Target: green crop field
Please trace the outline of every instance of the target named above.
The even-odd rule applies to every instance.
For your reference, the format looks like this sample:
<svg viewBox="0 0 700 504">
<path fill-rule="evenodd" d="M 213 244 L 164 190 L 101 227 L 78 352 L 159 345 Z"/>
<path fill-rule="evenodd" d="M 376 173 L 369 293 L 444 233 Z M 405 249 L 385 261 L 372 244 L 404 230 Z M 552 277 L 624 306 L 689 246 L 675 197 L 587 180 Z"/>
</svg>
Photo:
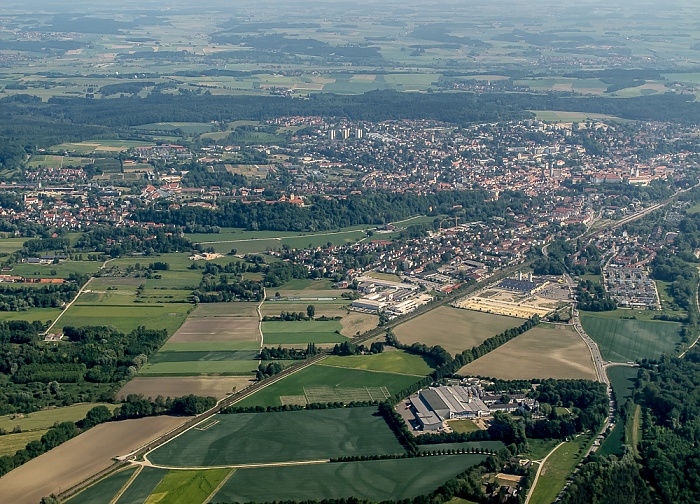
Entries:
<svg viewBox="0 0 700 504">
<path fill-rule="evenodd" d="M 140 374 L 148 376 L 181 376 L 204 375 L 216 374 L 219 375 L 244 375 L 252 373 L 256 371 L 258 366 L 258 362 L 253 360 L 222 360 L 218 361 L 193 361 L 165 362 L 154 364 L 148 364 L 141 369 Z M 285 365 L 291 361 L 275 361 Z"/>
<path fill-rule="evenodd" d="M 290 344 L 325 343 L 336 343 L 347 341 L 347 338 L 341 335 L 342 324 L 338 321 L 296 321 L 292 322 L 272 321 L 262 322 L 262 329 L 264 336 L 264 341 L 265 345 Z"/>
<path fill-rule="evenodd" d="M 59 408 L 48 409 L 25 414 L 20 416 L 16 414 L 10 415 L 0 416 L 0 428 L 9 431 L 18 426 L 23 431 L 42 429 L 48 429 L 58 422 L 70 421 L 74 422 L 83 419 L 88 411 L 94 407 L 101 405 L 108 407 L 111 411 L 118 406 L 112 404 L 94 403 L 85 403 Z"/>
<path fill-rule="evenodd" d="M 183 323 L 192 305 L 183 303 L 153 304 L 114 305 L 102 304 L 82 304 L 74 303 L 61 318 L 59 322 L 60 327 L 73 326 L 88 326 L 113 325 L 118 331 L 129 332 L 141 326 L 151 329 L 166 329 L 172 335 Z"/>
<path fill-rule="evenodd" d="M 206 362 L 217 361 L 228 361 L 255 360 L 259 352 L 251 350 L 235 350 L 233 351 L 162 351 L 153 355 L 150 360 L 151 364 L 162 363 L 169 363 L 195 361 L 202 361 Z"/>
<path fill-rule="evenodd" d="M 421 357 L 401 351 L 389 351 L 378 354 L 370 355 L 344 356 L 331 356 L 324 359 L 321 365 L 367 370 L 422 376 L 429 374 L 433 369 Z"/>
<path fill-rule="evenodd" d="M 96 261 L 64 261 L 57 264 L 51 264 L 41 265 L 22 263 L 13 266 L 10 274 L 17 275 L 29 278 L 68 278 L 71 274 L 88 275 L 92 275 L 98 272 L 103 263 Z"/>
<path fill-rule="evenodd" d="M 24 242 L 26 242 L 28 238 L 4 238 L 0 240 L 0 253 L 7 254 L 20 250 L 23 246 Z"/>
<path fill-rule="evenodd" d="M 582 454 L 580 450 L 585 448 L 590 442 L 588 437 L 584 435 L 579 435 L 576 439 L 566 442 L 555 451 L 546 462 L 537 484 L 533 492 L 530 502 L 533 504 L 549 504 L 555 501 L 556 497 L 562 489 L 566 483 L 566 479 L 576 466 L 581 459 Z"/>
<path fill-rule="evenodd" d="M 129 480 L 136 470 L 136 467 L 130 467 L 99 481 L 81 492 L 67 501 L 71 504 L 88 504 L 103 503 L 108 504 L 119 492 Z"/>
<path fill-rule="evenodd" d="M 665 353 L 673 353 L 680 342 L 681 324 L 672 322 L 631 320 L 608 318 L 587 313 L 581 313 L 581 322 L 584 329 L 598 344 L 602 355 L 605 360 L 617 362 L 626 362 L 646 358 L 656 359 Z"/>
<path fill-rule="evenodd" d="M 370 387 L 375 388 L 386 387 L 391 394 L 395 394 L 418 381 L 418 377 L 403 375 L 317 365 L 313 365 L 284 378 L 236 404 L 240 406 L 278 406 L 282 404 L 279 396 L 305 396 L 305 388 L 318 387 L 328 387 L 337 389 Z"/>
<path fill-rule="evenodd" d="M 299 501 L 346 498 L 351 497 L 376 501 L 408 499 L 431 492 L 449 479 L 486 459 L 484 455 L 453 455 L 447 456 L 426 457 L 362 462 L 334 463 L 306 466 L 240 469 L 225 483 L 215 497 L 214 502 L 286 501 L 290 500 Z"/>
<path fill-rule="evenodd" d="M 151 494 L 160 483 L 168 472 L 167 470 L 149 467 L 144 467 L 141 471 L 124 492 L 118 500 L 116 504 L 144 504 Z"/>
<path fill-rule="evenodd" d="M 204 502 L 230 473 L 232 469 L 212 469 L 208 470 L 187 470 L 171 471 L 166 474 L 150 495 L 144 504 L 200 504 Z"/>
<path fill-rule="evenodd" d="M 55 320 L 62 311 L 61 309 L 55 308 L 32 308 L 24 311 L 0 311 L 0 321 L 23 320 L 30 321 L 39 321 L 43 322 Z"/>
<path fill-rule="evenodd" d="M 148 460 L 157 465 L 192 467 L 220 466 L 240 464 L 317 460 L 340 456 L 360 455 L 403 454 L 403 449 L 381 416 L 376 414 L 376 407 L 261 413 L 219 414 L 148 454 Z"/>
</svg>

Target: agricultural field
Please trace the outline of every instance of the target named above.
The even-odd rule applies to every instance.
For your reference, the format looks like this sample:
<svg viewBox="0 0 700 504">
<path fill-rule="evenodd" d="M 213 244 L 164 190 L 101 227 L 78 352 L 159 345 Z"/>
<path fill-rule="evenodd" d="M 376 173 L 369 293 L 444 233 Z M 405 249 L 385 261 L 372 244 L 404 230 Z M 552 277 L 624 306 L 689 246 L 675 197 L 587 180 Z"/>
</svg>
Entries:
<svg viewBox="0 0 700 504">
<path fill-rule="evenodd" d="M 265 345 L 275 345 L 284 344 L 305 345 L 309 343 L 340 343 L 348 340 L 340 334 L 342 327 L 340 321 L 326 321 L 310 320 L 308 321 L 268 321 L 262 323 L 263 339 Z"/>
<path fill-rule="evenodd" d="M 598 344 L 603 358 L 608 361 L 617 362 L 627 362 L 645 358 L 655 359 L 666 353 L 674 355 L 681 338 L 681 324 L 673 322 L 632 320 L 616 318 L 622 310 L 617 310 L 606 315 L 587 313 L 581 313 L 581 323 L 584 329 Z"/>
<path fill-rule="evenodd" d="M 191 470 L 171 471 L 166 474 L 149 496 L 146 502 L 150 503 L 171 504 L 203 503 L 231 473 L 232 469 L 211 469 L 209 470 Z"/>
<path fill-rule="evenodd" d="M 208 375 L 250 375 L 257 369 L 260 344 L 259 320 L 257 316 L 257 305 L 253 303 L 218 303 L 210 305 L 205 304 L 198 306 L 160 350 L 150 358 L 149 363 L 141 369 L 141 377 L 178 377 Z M 219 385 L 215 379 L 206 382 L 206 387 L 218 398 L 231 391 L 231 387 L 240 385 L 248 380 L 240 377 L 233 386 L 228 379 L 223 379 Z M 187 387 L 196 389 L 204 384 L 195 379 L 182 381 Z M 157 384 L 168 387 L 163 392 L 170 392 L 172 383 L 164 381 Z M 147 385 L 148 390 L 152 393 L 156 393 L 156 385 Z M 280 361 L 284 365 L 288 362 Z"/>
<path fill-rule="evenodd" d="M 376 407 L 361 408 L 343 408 L 323 410 L 309 410 L 268 413 L 250 413 L 220 414 L 205 421 L 147 455 L 148 460 L 156 465 L 191 467 L 204 467 L 264 463 L 320 460 L 334 457 L 357 455 L 399 454 L 405 452 L 382 417 L 376 414 Z"/>
<path fill-rule="evenodd" d="M 283 232 L 271 231 L 249 231 L 238 228 L 222 228 L 220 233 L 205 234 L 201 233 L 194 233 L 185 235 L 194 243 L 200 243 L 214 248 L 217 253 L 229 253 L 232 249 L 236 249 L 236 254 L 241 255 L 253 253 L 262 253 L 268 250 L 280 250 L 285 245 L 293 249 L 300 248 L 323 246 L 328 244 L 339 245 L 357 242 L 367 236 L 364 229 L 372 226 L 355 226 L 336 231 L 313 233 Z"/>
<path fill-rule="evenodd" d="M 523 380 L 537 378 L 576 379 L 596 379 L 594 365 L 588 348 L 575 330 L 568 326 L 545 324 L 540 325 L 520 335 L 489 353 L 463 367 L 458 373 L 462 375 L 485 376 L 507 380 Z"/>
<path fill-rule="evenodd" d="M 189 317 L 168 341 L 166 351 L 179 351 L 181 344 L 206 344 L 198 347 L 202 350 L 210 350 L 215 349 L 220 351 L 233 350 L 257 350 L 260 344 L 259 321 L 256 317 Z"/>
<path fill-rule="evenodd" d="M 74 261 L 66 260 L 56 264 L 45 264 L 41 265 L 24 263 L 15 264 L 9 274 L 21 276 L 28 278 L 68 278 L 71 274 L 88 275 L 93 275 L 99 271 L 103 263 L 98 261 Z"/>
<path fill-rule="evenodd" d="M 529 502 L 533 504 L 549 504 L 555 501 L 558 494 L 566 484 L 566 480 L 569 475 L 574 469 L 582 457 L 582 452 L 590 443 L 590 438 L 585 435 L 579 435 L 578 437 L 561 445 L 547 460 L 541 472 L 536 486 Z"/>
<path fill-rule="evenodd" d="M 100 502 L 109 503 L 121 490 L 129 481 L 138 469 L 137 467 L 129 467 L 119 471 L 89 487 L 72 498 L 67 501 L 71 504 L 94 504 Z"/>
<path fill-rule="evenodd" d="M 0 321 L 24 320 L 29 321 L 38 321 L 45 322 L 54 320 L 61 314 L 62 310 L 58 308 L 32 308 L 24 311 L 0 311 Z"/>
<path fill-rule="evenodd" d="M 356 312 L 351 312 L 341 320 L 342 329 L 341 330 L 341 334 L 349 338 L 362 334 L 376 328 L 379 322 L 379 317 L 375 315 Z"/>
<path fill-rule="evenodd" d="M 411 344 L 417 342 L 430 346 L 439 345 L 453 355 L 478 345 L 490 337 L 500 333 L 507 329 L 521 325 L 524 320 L 515 318 L 444 306 L 428 312 L 396 327 L 394 331 L 399 341 L 404 344 Z"/>
<path fill-rule="evenodd" d="M 154 399 L 160 395 L 164 397 L 178 397 L 191 394 L 202 396 L 211 396 L 221 399 L 235 391 L 240 391 L 253 383 L 250 377 L 244 376 L 188 376 L 154 377 L 146 375 L 138 376 L 127 382 L 117 395 L 117 399 L 122 399 L 131 393 Z"/>
<path fill-rule="evenodd" d="M 349 301 L 342 299 L 340 300 L 307 302 L 276 300 L 268 300 L 261 306 L 261 312 L 263 316 L 275 317 L 279 316 L 281 312 L 301 312 L 306 315 L 307 308 L 311 303 L 315 308 L 315 318 L 324 316 L 329 318 L 344 317 L 348 315 L 348 311 Z"/>
<path fill-rule="evenodd" d="M 431 492 L 449 479 L 486 459 L 485 455 L 450 455 L 444 456 L 357 462 L 266 468 L 238 469 L 212 500 L 216 502 L 285 501 L 290 500 L 301 501 L 355 497 L 375 501 L 407 499 Z M 268 483 L 274 479 L 274 486 Z"/>
<path fill-rule="evenodd" d="M 15 504 L 36 504 L 43 497 L 75 485 L 96 473 L 112 465 L 112 458 L 129 452 L 179 425 L 185 420 L 181 418 L 162 416 L 101 424 L 74 438 L 46 453 L 28 462 L 0 479 L 0 493 L 6 501 Z M 42 478 L 37 478 L 36 474 L 41 474 Z"/>
<path fill-rule="evenodd" d="M 10 254 L 19 250 L 23 247 L 23 245 L 27 240 L 27 238 L 2 238 L 0 241 L 0 254 Z"/>
<path fill-rule="evenodd" d="M 84 403 L 65 407 L 48 409 L 25 414 L 16 414 L 0 416 L 0 428 L 9 431 L 17 427 L 24 431 L 47 429 L 51 427 L 56 423 L 67 421 L 71 421 L 75 422 L 84 418 L 87 412 L 94 407 L 99 406 L 105 406 L 112 410 L 118 406 L 112 404 L 96 403 Z"/>
<path fill-rule="evenodd" d="M 13 434 L 7 434 L 0 436 L 0 457 L 7 455 L 12 456 L 20 449 L 24 449 L 29 442 L 38 440 L 46 433 L 48 429 L 41 430 L 35 430 Z"/>
<path fill-rule="evenodd" d="M 117 502 L 117 504 L 144 504 L 168 472 L 167 470 L 149 467 L 143 467 L 136 477 L 126 489 Z"/>
<path fill-rule="evenodd" d="M 150 329 L 165 329 L 169 334 L 173 334 L 185 320 L 192 305 L 181 303 L 159 304 L 142 304 L 124 305 L 96 304 L 81 303 L 79 298 L 65 313 L 59 321 L 60 327 L 73 326 L 114 326 L 117 330 L 128 333 L 142 325 Z"/>
<path fill-rule="evenodd" d="M 384 351 L 383 353 L 371 355 L 342 356 L 329 356 L 318 365 L 385 372 L 418 376 L 425 376 L 432 372 L 433 368 L 420 357 L 400 350 L 398 351 Z"/>
<path fill-rule="evenodd" d="M 383 400 L 385 396 L 373 397 L 372 390 L 384 388 L 389 395 L 395 394 L 419 380 L 416 376 L 404 375 L 327 366 L 315 364 L 294 373 L 277 382 L 270 385 L 239 402 L 236 406 L 276 406 L 283 405 L 281 397 L 290 402 L 292 397 L 305 404 L 307 395 L 313 392 L 315 397 L 320 396 L 318 388 L 325 393 L 324 402 L 332 402 L 340 400 L 344 397 L 350 396 L 352 400 Z"/>
<path fill-rule="evenodd" d="M 191 313 L 190 318 L 227 317 L 258 317 L 257 310 L 258 303 L 242 302 L 233 302 L 231 303 L 205 303 L 199 304 L 195 310 Z"/>
<path fill-rule="evenodd" d="M 310 280 L 302 279 L 295 279 L 275 289 L 275 293 L 279 292 L 281 297 L 291 301 L 297 300 L 320 301 L 340 301 L 342 293 L 350 291 L 343 289 L 336 289 L 332 287 L 332 281 L 325 279 Z"/>
<path fill-rule="evenodd" d="M 83 155 L 97 153 L 119 153 L 136 147 L 153 145 L 147 142 L 123 140 L 89 140 L 89 141 L 70 143 L 65 143 L 57 145 L 51 147 L 50 150 L 56 152 L 65 152 L 81 154 Z"/>
</svg>

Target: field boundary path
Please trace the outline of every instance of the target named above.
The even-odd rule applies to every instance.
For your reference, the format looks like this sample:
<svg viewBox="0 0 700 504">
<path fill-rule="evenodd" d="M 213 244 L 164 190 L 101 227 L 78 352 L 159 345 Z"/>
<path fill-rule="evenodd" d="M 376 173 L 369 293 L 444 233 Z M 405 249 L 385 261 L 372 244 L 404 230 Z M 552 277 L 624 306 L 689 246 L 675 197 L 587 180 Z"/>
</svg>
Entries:
<svg viewBox="0 0 700 504">
<path fill-rule="evenodd" d="M 260 468 L 281 467 L 310 465 L 318 465 L 330 463 L 332 459 L 322 459 L 298 461 L 269 462 L 265 463 L 234 464 L 217 466 L 174 466 L 154 464 L 147 459 L 143 461 L 131 461 L 131 465 L 136 465 L 140 467 L 149 467 L 168 470 L 192 470 L 196 471 L 214 469 L 237 469 Z"/>
<path fill-rule="evenodd" d="M 139 466 L 132 475 L 129 479 L 122 487 L 119 491 L 111 500 L 109 504 L 116 504 L 121 497 L 131 485 L 133 482 L 143 470 L 143 466 Z"/>
<path fill-rule="evenodd" d="M 526 497 L 525 504 L 529 504 L 529 502 L 533 494 L 539 478 L 544 465 L 549 457 L 558 449 L 565 443 L 561 442 L 548 453 L 544 458 L 539 461 L 533 461 L 539 464 L 535 477 Z"/>
<path fill-rule="evenodd" d="M 204 501 L 204 503 L 208 503 L 212 501 L 216 495 L 221 489 L 228 481 L 233 475 L 236 472 L 235 469 L 229 472 L 229 473 L 219 484 Z"/>
<path fill-rule="evenodd" d="M 95 277 L 90 277 L 85 284 L 81 287 L 76 295 L 63 309 L 58 315 L 51 325 L 47 329 L 44 333 L 44 335 L 49 334 L 51 330 L 58 322 L 65 312 L 66 313 L 75 302 L 86 289 Z"/>
<path fill-rule="evenodd" d="M 264 345 L 264 334 L 262 328 L 263 317 L 262 315 L 261 308 L 265 301 L 266 297 L 266 290 L 263 286 L 263 298 L 256 308 L 259 320 L 258 326 L 258 330 L 260 337 L 260 352 L 262 352 Z M 261 358 L 258 361 L 259 366 L 262 362 Z"/>
</svg>

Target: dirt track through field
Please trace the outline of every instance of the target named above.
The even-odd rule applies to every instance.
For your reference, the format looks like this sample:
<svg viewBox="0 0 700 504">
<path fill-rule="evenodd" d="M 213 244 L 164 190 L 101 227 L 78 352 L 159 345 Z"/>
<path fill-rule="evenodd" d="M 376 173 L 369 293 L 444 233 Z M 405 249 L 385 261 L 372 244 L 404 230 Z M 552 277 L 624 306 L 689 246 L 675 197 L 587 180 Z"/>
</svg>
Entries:
<svg viewBox="0 0 700 504">
<path fill-rule="evenodd" d="M 107 468 L 113 464 L 112 458 L 138 448 L 150 440 L 155 438 L 183 423 L 186 419 L 175 417 L 153 417 L 141 419 L 107 423 L 96 426 L 85 433 L 30 461 L 0 478 L 0 502 L 16 504 L 36 504 L 45 496 L 59 493 L 83 481 L 94 474 Z"/>
</svg>

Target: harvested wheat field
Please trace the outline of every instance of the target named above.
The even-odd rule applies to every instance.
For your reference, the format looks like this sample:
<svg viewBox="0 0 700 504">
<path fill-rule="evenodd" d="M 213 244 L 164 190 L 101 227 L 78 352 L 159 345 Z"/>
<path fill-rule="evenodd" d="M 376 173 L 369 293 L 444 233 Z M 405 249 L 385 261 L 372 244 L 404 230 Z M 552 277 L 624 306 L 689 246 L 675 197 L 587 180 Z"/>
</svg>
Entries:
<svg viewBox="0 0 700 504">
<path fill-rule="evenodd" d="M 173 336 L 168 341 L 168 343 L 222 342 L 259 340 L 259 319 L 250 317 L 213 317 L 211 318 L 188 318 Z"/>
<path fill-rule="evenodd" d="M 462 375 L 484 376 L 506 380 L 527 380 L 535 378 L 573 379 L 596 379 L 593 362 L 588 347 L 572 327 L 563 325 L 541 324 L 464 367 L 457 372 Z"/>
<path fill-rule="evenodd" d="M 113 464 L 112 458 L 133 451 L 151 440 L 183 423 L 185 418 L 163 416 L 107 423 L 99 425 L 79 436 L 30 461 L 0 478 L 0 494 L 3 502 L 18 504 L 37 504 L 43 497 L 69 488 Z"/>
<path fill-rule="evenodd" d="M 137 377 L 128 382 L 118 393 L 118 399 L 122 399 L 131 394 L 139 394 L 154 399 L 158 396 L 169 397 L 173 398 L 191 394 L 202 396 L 213 396 L 220 400 L 234 391 L 239 391 L 253 383 L 249 378 L 242 376 L 187 376 L 175 377 Z"/>
<path fill-rule="evenodd" d="M 377 327 L 379 321 L 379 317 L 375 315 L 367 314 L 356 312 L 352 312 L 341 319 L 341 323 L 342 327 L 341 332 L 342 335 L 350 338 L 354 337 L 357 333 L 362 334 Z"/>
<path fill-rule="evenodd" d="M 520 319 L 445 306 L 443 306 L 415 318 L 395 328 L 394 332 L 401 343 L 410 344 L 417 342 L 430 346 L 439 345 L 453 355 L 480 344 L 487 339 L 508 329 L 521 325 L 524 321 Z"/>
</svg>

